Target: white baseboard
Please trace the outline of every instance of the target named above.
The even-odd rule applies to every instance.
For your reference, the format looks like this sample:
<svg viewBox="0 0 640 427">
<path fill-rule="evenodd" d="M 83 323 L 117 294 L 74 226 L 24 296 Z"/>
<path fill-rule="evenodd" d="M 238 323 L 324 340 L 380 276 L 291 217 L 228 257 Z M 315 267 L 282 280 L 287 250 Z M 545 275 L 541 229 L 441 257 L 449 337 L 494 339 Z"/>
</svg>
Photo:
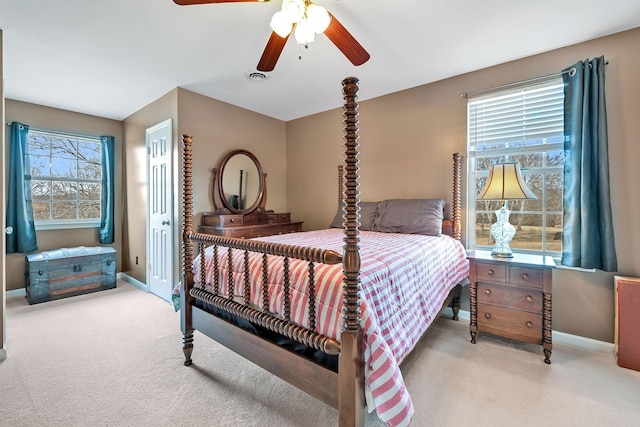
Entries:
<svg viewBox="0 0 640 427">
<path fill-rule="evenodd" d="M 118 273 L 117 276 L 118 278 L 123 280 L 132 285 L 139 288 L 144 291 L 149 292 L 149 288 L 148 285 L 136 279 L 125 273 Z"/>
<path fill-rule="evenodd" d="M 559 343 L 566 344 L 585 349 L 610 354 L 614 354 L 614 344 L 593 339 L 570 334 L 563 332 L 552 330 L 552 341 L 555 343 Z M 460 310 L 458 314 L 459 319 L 469 321 L 470 319 L 470 311 Z M 451 316 L 453 313 L 451 308 L 447 307 L 442 313 Z"/>
<path fill-rule="evenodd" d="M 26 292 L 25 288 L 18 288 L 20 289 L 9 290 L 5 292 L 6 297 L 24 297 L 26 296 Z"/>
<path fill-rule="evenodd" d="M 558 331 L 552 331 L 552 338 L 553 342 L 557 342 L 604 353 L 610 354 L 614 354 L 614 344 L 570 334 Z"/>
<path fill-rule="evenodd" d="M 147 285 L 130 276 L 125 273 L 117 273 L 116 276 L 117 279 L 121 279 L 149 293 L 149 289 Z M 6 291 L 6 297 L 26 297 L 26 291 L 24 287 L 17 289 Z"/>
</svg>

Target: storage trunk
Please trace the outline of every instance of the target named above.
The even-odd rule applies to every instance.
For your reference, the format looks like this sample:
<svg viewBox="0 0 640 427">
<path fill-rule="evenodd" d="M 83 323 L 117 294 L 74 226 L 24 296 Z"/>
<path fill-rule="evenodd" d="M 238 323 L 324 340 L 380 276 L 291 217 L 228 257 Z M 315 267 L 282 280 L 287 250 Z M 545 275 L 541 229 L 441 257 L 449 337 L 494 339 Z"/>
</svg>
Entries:
<svg viewBox="0 0 640 427">
<path fill-rule="evenodd" d="M 116 251 L 110 247 L 81 247 L 58 249 L 27 255 L 25 261 L 26 295 L 28 302 L 32 304 L 116 287 Z"/>
</svg>

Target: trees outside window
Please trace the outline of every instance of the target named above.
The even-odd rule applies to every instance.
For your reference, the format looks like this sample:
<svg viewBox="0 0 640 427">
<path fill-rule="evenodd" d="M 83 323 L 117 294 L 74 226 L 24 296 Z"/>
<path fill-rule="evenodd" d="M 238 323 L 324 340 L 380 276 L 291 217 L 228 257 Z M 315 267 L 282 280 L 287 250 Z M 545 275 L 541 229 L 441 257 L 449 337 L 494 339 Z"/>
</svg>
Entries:
<svg viewBox="0 0 640 427">
<path fill-rule="evenodd" d="M 28 135 L 28 150 L 30 162 L 32 199 L 34 219 L 38 227 L 54 227 L 72 224 L 76 226 L 85 222 L 88 226 L 100 225 L 101 212 L 101 192 L 102 180 L 101 147 L 99 138 L 64 135 L 51 132 L 31 130 Z"/>
</svg>

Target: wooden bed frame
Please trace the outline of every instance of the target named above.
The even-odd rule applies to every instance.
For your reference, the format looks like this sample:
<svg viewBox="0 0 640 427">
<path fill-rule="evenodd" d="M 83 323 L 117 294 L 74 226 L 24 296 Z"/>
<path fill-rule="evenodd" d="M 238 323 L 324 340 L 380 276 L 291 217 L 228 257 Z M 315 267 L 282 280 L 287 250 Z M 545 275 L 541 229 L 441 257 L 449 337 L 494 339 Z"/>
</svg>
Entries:
<svg viewBox="0 0 640 427">
<path fill-rule="evenodd" d="M 359 235 L 358 142 L 358 78 L 350 77 L 343 80 L 345 145 L 344 182 L 345 243 L 343 255 L 333 251 L 307 248 L 260 241 L 228 238 L 193 232 L 193 208 L 192 177 L 192 135 L 183 135 L 184 208 L 181 307 L 181 327 L 186 367 L 192 364 L 193 334 L 197 330 L 295 386 L 339 410 L 339 426 L 363 426 L 365 417 L 363 349 L 363 333 L 360 323 Z M 343 327 L 339 341 L 322 335 L 271 315 L 266 309 L 260 310 L 236 302 L 229 296 L 212 294 L 194 286 L 194 276 L 191 268 L 194 257 L 194 242 L 203 258 L 205 247 L 212 245 L 274 255 L 285 257 L 285 284 L 288 263 L 287 258 L 295 258 L 309 261 L 309 288 L 313 289 L 313 263 L 337 264 L 342 263 L 344 276 L 343 287 Z M 212 306 L 328 354 L 338 355 L 338 373 L 319 363 L 245 330 L 193 304 L 197 298 Z M 454 153 L 452 219 L 445 227 L 454 238 L 460 240 L 461 172 L 461 155 Z M 442 308 L 453 303 L 454 319 L 457 319 L 460 295 L 460 285 L 456 285 Z M 314 305 L 310 303 L 309 318 L 315 319 Z M 248 277 L 245 275 L 245 289 L 248 294 Z M 201 277 L 205 277 L 203 261 Z"/>
</svg>

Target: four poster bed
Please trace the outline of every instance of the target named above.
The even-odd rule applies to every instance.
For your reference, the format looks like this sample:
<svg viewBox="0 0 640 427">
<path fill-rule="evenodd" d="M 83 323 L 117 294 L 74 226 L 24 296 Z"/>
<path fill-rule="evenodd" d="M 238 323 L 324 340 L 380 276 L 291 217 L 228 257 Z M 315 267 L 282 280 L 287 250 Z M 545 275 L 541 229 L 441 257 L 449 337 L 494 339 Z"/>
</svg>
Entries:
<svg viewBox="0 0 640 427">
<path fill-rule="evenodd" d="M 452 221 L 442 221 L 444 199 L 430 199 L 416 204 L 435 215 L 438 231 L 430 235 L 402 233 L 393 228 L 393 210 L 404 216 L 418 201 L 391 200 L 376 204 L 376 226 L 360 225 L 360 209 L 358 182 L 358 79 L 351 77 L 343 80 L 345 141 L 344 183 L 339 178 L 341 204 L 344 214 L 344 227 L 244 240 L 194 232 L 192 221 L 192 137 L 184 134 L 184 188 L 183 275 L 180 300 L 185 365 L 192 364 L 193 334 L 197 330 L 338 410 L 340 426 L 364 426 L 365 407 L 376 410 L 380 418 L 389 426 L 409 425 L 414 410 L 398 366 L 445 307 L 453 302 L 454 316 L 457 320 L 461 282 L 468 276 L 468 263 L 460 239 L 460 154 L 454 154 Z M 385 214 L 392 227 L 382 232 Z"/>
</svg>

